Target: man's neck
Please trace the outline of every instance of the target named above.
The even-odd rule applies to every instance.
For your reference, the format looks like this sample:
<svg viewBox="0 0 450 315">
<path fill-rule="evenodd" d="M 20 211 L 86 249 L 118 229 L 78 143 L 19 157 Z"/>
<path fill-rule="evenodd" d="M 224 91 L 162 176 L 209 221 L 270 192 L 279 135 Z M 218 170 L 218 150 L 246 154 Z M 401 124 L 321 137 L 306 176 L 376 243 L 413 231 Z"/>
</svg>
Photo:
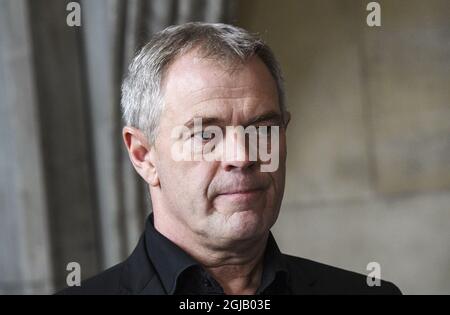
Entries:
<svg viewBox="0 0 450 315">
<path fill-rule="evenodd" d="M 224 247 L 222 246 L 218 247 L 202 238 L 195 235 L 181 224 L 177 224 L 176 220 L 173 221 L 166 217 L 155 217 L 155 228 L 162 234 L 200 263 L 205 269 L 222 287 L 226 294 L 255 294 L 260 285 L 263 269 L 263 259 L 269 233 L 254 240 L 244 240 Z"/>
<path fill-rule="evenodd" d="M 237 294 L 241 295 L 250 294 L 255 294 L 260 285 L 263 271 L 263 258 L 264 250 L 260 254 L 258 254 L 249 261 L 239 264 L 222 264 L 215 266 L 210 266 L 204 265 L 205 269 L 218 281 L 226 294 Z"/>
</svg>

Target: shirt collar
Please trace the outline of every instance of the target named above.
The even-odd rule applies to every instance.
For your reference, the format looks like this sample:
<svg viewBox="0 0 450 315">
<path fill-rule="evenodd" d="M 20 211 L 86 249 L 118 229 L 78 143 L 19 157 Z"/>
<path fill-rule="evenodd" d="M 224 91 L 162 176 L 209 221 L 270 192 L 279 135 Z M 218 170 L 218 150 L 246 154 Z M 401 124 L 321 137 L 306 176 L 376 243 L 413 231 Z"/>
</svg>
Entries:
<svg viewBox="0 0 450 315">
<path fill-rule="evenodd" d="M 145 235 L 147 252 L 151 261 L 155 268 L 165 290 L 169 294 L 174 294 L 177 285 L 177 281 L 180 275 L 189 268 L 195 266 L 202 267 L 198 262 L 179 247 L 155 229 L 153 218 L 153 213 L 151 213 L 147 221 Z M 260 286 L 256 294 L 262 293 L 276 281 L 283 281 L 283 285 L 287 286 L 288 282 L 288 268 L 281 252 L 278 247 L 274 238 L 270 231 L 263 260 L 263 272 Z"/>
<path fill-rule="evenodd" d="M 199 265 L 195 260 L 179 247 L 155 229 L 153 219 L 153 213 L 151 213 L 147 221 L 146 232 L 146 245 L 148 254 L 151 261 L 155 268 L 165 290 L 168 294 L 172 294 L 175 292 L 177 279 L 186 269 L 192 266 Z"/>
<path fill-rule="evenodd" d="M 256 293 L 258 294 L 263 292 L 267 290 L 275 281 L 281 281 L 281 286 L 287 287 L 289 282 L 289 273 L 287 265 L 281 252 L 271 232 L 269 232 L 269 236 L 267 242 L 263 263 L 263 272 L 260 286 Z"/>
</svg>

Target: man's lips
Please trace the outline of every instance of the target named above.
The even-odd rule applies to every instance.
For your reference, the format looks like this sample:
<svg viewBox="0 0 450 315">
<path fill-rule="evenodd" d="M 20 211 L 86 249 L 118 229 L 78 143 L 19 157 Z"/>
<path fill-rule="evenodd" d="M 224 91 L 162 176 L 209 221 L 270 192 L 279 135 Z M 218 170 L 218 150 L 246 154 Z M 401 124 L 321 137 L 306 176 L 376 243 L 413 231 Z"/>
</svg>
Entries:
<svg viewBox="0 0 450 315">
<path fill-rule="evenodd" d="M 257 193 L 262 191 L 261 187 L 256 189 L 242 189 L 226 192 L 220 193 L 217 195 L 231 195 L 244 194 L 242 195 L 248 194 Z"/>
<path fill-rule="evenodd" d="M 246 202 L 253 203 L 257 201 L 257 200 L 261 198 L 261 193 L 265 190 L 263 189 L 238 189 L 240 190 L 235 190 L 222 193 L 221 193 L 217 195 L 218 199 L 222 199 L 238 203 L 248 203 Z"/>
</svg>

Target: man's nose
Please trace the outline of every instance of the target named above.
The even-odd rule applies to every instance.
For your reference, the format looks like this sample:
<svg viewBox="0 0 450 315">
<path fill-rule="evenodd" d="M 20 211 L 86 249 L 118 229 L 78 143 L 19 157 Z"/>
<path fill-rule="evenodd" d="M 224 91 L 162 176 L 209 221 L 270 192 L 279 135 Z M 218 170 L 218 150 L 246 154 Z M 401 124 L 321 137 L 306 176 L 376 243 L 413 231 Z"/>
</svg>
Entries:
<svg viewBox="0 0 450 315">
<path fill-rule="evenodd" d="M 256 145 L 255 143 L 250 143 L 250 139 L 248 137 L 235 135 L 226 136 L 226 140 L 224 156 L 222 162 L 223 166 L 226 171 L 231 171 L 234 169 L 249 169 L 253 167 L 257 162 Z"/>
</svg>

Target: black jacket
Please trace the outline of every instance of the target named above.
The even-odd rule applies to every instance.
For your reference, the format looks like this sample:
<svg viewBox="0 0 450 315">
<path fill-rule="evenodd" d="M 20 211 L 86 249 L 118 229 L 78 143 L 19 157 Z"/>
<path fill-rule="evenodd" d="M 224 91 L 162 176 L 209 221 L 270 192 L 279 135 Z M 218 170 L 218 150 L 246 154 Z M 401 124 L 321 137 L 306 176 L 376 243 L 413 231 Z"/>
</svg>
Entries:
<svg viewBox="0 0 450 315">
<path fill-rule="evenodd" d="M 63 290 L 58 294 L 143 294 L 170 294 L 204 292 L 196 290 L 195 283 L 193 279 L 192 267 L 198 264 L 188 255 L 153 228 L 153 219 L 150 215 L 144 234 L 141 237 L 136 248 L 127 260 L 81 283 L 81 287 L 73 287 Z M 382 281 L 380 286 L 369 287 L 366 282 L 366 276 L 302 258 L 281 254 L 271 234 L 270 235 L 266 251 L 262 283 L 266 284 L 259 294 L 402 294 L 393 283 Z M 180 288 L 183 273 L 189 277 L 188 283 L 195 288 Z M 220 290 L 210 291 L 214 294 L 219 294 Z M 280 273 L 284 277 L 279 277 Z"/>
</svg>

